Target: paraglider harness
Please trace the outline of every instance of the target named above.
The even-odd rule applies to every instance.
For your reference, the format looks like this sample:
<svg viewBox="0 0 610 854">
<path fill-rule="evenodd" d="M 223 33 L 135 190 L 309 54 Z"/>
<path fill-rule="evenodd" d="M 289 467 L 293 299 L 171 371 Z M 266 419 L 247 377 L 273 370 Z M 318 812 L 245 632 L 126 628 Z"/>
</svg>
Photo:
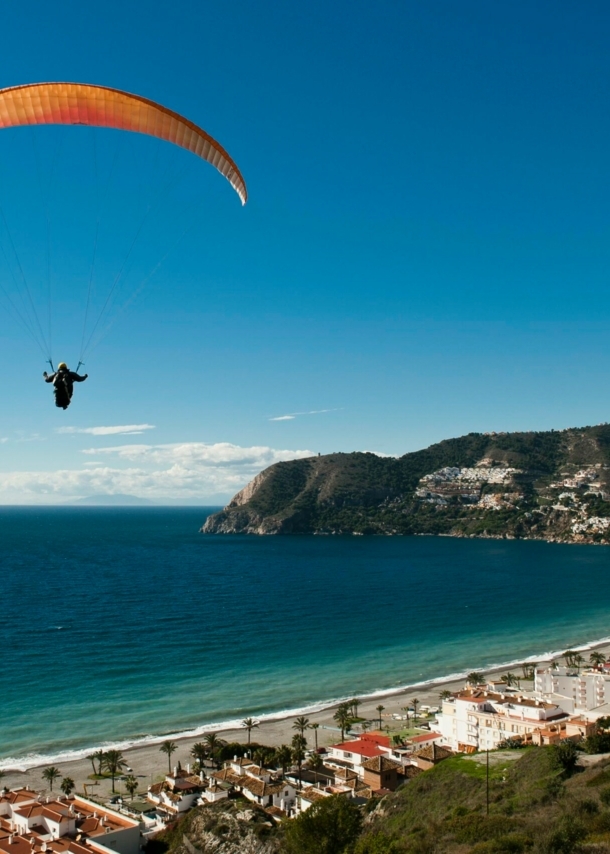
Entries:
<svg viewBox="0 0 610 854">
<path fill-rule="evenodd" d="M 70 372 L 67 370 L 61 370 L 55 371 L 52 361 L 49 358 L 48 362 L 55 376 L 52 383 L 54 388 L 55 402 L 56 406 L 60 408 L 67 408 L 70 404 L 73 392 L 73 384 L 70 380 Z M 76 372 L 77 373 L 83 362 L 79 361 Z"/>
<path fill-rule="evenodd" d="M 67 371 L 59 371 L 53 381 L 54 391 L 56 400 L 56 404 L 59 408 L 65 405 L 69 405 L 71 398 L 71 390 L 68 381 Z"/>
</svg>

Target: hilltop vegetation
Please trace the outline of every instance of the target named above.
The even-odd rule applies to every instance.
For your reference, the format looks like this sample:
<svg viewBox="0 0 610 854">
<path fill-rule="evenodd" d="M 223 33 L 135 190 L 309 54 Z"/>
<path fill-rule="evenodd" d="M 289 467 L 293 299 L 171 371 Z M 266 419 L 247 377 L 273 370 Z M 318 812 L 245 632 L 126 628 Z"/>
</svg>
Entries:
<svg viewBox="0 0 610 854">
<path fill-rule="evenodd" d="M 441 442 L 398 458 L 383 458 L 370 453 L 333 454 L 275 464 L 258 475 L 222 512 L 210 517 L 202 530 L 208 533 L 257 533 L 450 534 L 456 536 L 489 536 L 544 539 L 569 542 L 610 542 L 610 425 L 602 425 L 561 431 L 488 434 L 473 434 Z"/>
<path fill-rule="evenodd" d="M 297 819 L 286 819 L 277 827 L 262 810 L 245 801 L 228 801 L 194 810 L 153 846 L 155 854 L 193 854 L 189 844 L 202 854 L 329 854 L 521 854 L 568 854 L 572 852 L 610 854 L 610 761 L 586 770 L 574 766 L 576 755 L 572 745 L 562 745 L 502 754 L 491 754 L 488 813 L 485 757 L 452 757 L 399 788 L 396 792 L 361 808 L 340 794 L 317 803 Z"/>
</svg>

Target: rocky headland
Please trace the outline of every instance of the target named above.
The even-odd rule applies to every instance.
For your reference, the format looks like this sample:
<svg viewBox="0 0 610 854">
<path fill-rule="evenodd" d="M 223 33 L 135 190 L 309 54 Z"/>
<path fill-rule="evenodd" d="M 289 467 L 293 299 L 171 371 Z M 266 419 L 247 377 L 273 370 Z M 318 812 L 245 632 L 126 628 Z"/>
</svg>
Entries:
<svg viewBox="0 0 610 854">
<path fill-rule="evenodd" d="M 201 531 L 212 534 L 271 534 L 436 535 L 529 539 L 571 543 L 610 543 L 610 424 L 543 432 L 467 434 L 397 458 L 381 457 L 371 453 L 338 453 L 274 464 L 256 476 L 222 511 L 209 517 Z"/>
</svg>

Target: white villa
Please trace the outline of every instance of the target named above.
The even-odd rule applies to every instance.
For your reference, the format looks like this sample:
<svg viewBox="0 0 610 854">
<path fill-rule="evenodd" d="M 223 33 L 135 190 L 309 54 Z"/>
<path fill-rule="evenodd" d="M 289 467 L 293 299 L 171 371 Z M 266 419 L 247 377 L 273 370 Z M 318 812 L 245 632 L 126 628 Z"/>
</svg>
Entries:
<svg viewBox="0 0 610 854">
<path fill-rule="evenodd" d="M 211 780 L 218 786 L 228 789 L 233 788 L 251 801 L 265 808 L 272 808 L 286 815 L 291 815 L 296 807 L 296 789 L 290 782 L 280 779 L 269 770 L 257 765 L 248 759 L 235 757 L 224 764 L 224 769 L 211 773 Z"/>
<path fill-rule="evenodd" d="M 174 816 L 186 812 L 195 805 L 202 791 L 207 785 L 203 774 L 197 775 L 190 773 L 190 766 L 185 770 L 174 768 L 173 773 L 166 775 L 164 781 L 151 785 L 148 790 L 147 799 L 150 803 L 162 811 Z"/>
</svg>

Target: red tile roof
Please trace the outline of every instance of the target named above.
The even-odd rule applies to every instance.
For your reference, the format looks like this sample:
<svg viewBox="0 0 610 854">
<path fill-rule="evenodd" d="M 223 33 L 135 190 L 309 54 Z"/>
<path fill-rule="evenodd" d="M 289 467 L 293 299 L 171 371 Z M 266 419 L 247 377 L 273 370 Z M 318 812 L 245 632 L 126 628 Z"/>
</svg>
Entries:
<svg viewBox="0 0 610 854">
<path fill-rule="evenodd" d="M 371 732 L 363 733 L 360 737 L 360 741 L 371 741 L 381 746 L 390 747 L 390 737 L 378 731 L 373 731 Z"/>
<path fill-rule="evenodd" d="M 434 732 L 431 732 L 409 738 L 406 740 L 410 743 L 416 744 L 441 738 L 441 734 Z"/>
<path fill-rule="evenodd" d="M 346 742 L 331 746 L 335 750 L 339 750 L 350 753 L 368 757 L 372 757 L 384 754 L 384 751 L 380 750 L 376 743 L 371 741 L 357 740 L 358 741 Z"/>
</svg>

